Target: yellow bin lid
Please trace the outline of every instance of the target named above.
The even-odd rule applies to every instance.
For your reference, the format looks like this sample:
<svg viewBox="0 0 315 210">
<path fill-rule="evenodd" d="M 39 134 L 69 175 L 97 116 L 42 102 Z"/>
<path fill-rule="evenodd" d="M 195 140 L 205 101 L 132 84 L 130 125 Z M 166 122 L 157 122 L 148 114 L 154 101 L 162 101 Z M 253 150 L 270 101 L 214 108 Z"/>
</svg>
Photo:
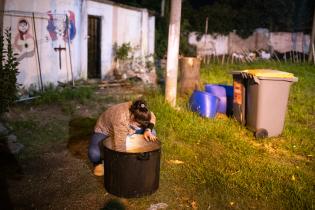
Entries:
<svg viewBox="0 0 315 210">
<path fill-rule="evenodd" d="M 245 73 L 246 73 L 250 75 L 258 77 L 273 78 L 284 78 L 291 79 L 295 78 L 293 74 L 291 73 L 277 70 L 267 69 L 251 69 L 249 70 L 245 70 L 239 71 Z"/>
</svg>

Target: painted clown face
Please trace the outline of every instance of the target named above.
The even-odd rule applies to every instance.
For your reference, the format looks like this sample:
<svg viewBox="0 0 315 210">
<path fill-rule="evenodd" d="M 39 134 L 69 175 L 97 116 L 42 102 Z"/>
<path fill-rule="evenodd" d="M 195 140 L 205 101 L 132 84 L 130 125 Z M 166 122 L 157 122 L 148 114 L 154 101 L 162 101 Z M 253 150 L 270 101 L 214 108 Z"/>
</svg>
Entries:
<svg viewBox="0 0 315 210">
<path fill-rule="evenodd" d="M 23 19 L 24 20 L 20 20 L 18 24 L 18 30 L 22 33 L 26 33 L 28 31 L 29 27 L 29 25 L 27 21 Z"/>
</svg>

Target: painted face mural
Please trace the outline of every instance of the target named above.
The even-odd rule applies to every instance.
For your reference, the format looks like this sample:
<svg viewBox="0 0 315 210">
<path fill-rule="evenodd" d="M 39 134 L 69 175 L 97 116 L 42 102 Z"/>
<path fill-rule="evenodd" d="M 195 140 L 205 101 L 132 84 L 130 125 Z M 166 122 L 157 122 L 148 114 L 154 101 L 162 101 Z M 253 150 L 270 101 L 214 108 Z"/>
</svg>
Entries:
<svg viewBox="0 0 315 210">
<path fill-rule="evenodd" d="M 20 20 L 18 24 L 18 28 L 19 32 L 24 33 L 26 33 L 28 31 L 29 27 L 28 22 L 26 20 L 22 19 L 23 20 Z"/>
<path fill-rule="evenodd" d="M 34 56 L 35 52 L 34 38 L 33 37 L 30 33 L 30 26 L 29 22 L 25 19 L 21 19 L 18 21 L 17 28 L 18 32 L 14 40 L 14 47 L 16 51 L 17 51 L 19 55 L 17 59 L 19 61 L 20 61 L 27 57 L 31 57 Z"/>
<path fill-rule="evenodd" d="M 48 22 L 47 29 L 49 33 L 50 37 L 52 41 L 56 41 L 62 39 L 66 42 L 71 41 L 73 40 L 76 34 L 75 18 L 75 14 L 71 11 L 68 11 L 67 15 L 66 16 L 62 15 L 55 15 L 49 11 L 48 14 L 49 17 Z"/>
</svg>

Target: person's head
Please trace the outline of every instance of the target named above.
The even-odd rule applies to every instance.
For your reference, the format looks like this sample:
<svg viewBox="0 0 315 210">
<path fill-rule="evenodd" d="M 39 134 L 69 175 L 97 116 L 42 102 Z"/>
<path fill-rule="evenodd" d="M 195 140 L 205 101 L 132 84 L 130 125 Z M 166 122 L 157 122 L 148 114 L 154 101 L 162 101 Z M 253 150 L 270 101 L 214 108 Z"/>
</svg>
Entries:
<svg viewBox="0 0 315 210">
<path fill-rule="evenodd" d="M 134 121 L 135 121 L 141 125 L 141 127 L 146 127 L 149 125 L 151 118 L 151 112 L 148 110 L 146 102 L 142 99 L 138 99 L 134 101 L 133 100 L 131 107 L 130 106 L 130 111 L 133 117 Z"/>
</svg>

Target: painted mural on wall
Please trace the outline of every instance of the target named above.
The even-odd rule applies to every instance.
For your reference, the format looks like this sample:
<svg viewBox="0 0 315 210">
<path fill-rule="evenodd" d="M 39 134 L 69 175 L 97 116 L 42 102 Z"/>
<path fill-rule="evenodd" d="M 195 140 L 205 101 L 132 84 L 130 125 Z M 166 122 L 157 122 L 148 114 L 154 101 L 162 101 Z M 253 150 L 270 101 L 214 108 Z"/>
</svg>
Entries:
<svg viewBox="0 0 315 210">
<path fill-rule="evenodd" d="M 31 27 L 28 21 L 28 20 L 23 18 L 18 21 L 17 29 L 18 31 L 17 35 L 15 36 L 14 43 L 14 47 L 15 49 L 18 53 L 17 61 L 20 61 L 28 57 L 33 57 L 35 53 L 35 49 L 34 38 L 31 33 L 30 30 Z"/>
<path fill-rule="evenodd" d="M 74 12 L 70 11 L 65 15 L 57 15 L 49 11 L 48 14 L 48 18 L 49 16 L 47 28 L 50 37 L 53 42 L 62 40 L 65 42 L 71 41 L 75 38 L 76 32 L 75 20 L 75 16 Z"/>
</svg>

